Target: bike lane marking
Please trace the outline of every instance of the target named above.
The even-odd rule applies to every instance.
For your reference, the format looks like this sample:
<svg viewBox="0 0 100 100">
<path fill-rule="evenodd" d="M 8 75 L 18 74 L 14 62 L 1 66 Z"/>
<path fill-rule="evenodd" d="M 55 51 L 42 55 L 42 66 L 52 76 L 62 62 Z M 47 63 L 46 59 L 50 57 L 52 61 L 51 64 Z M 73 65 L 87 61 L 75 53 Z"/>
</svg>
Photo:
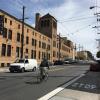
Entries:
<svg viewBox="0 0 100 100">
<path fill-rule="evenodd" d="M 42 97 L 41 97 L 37 100 L 47 100 L 54 96 L 55 95 L 59 92 L 63 90 L 68 86 L 79 79 L 80 78 L 84 76 L 86 74 L 81 74 L 81 75 L 77 77 L 74 79 L 73 79 L 67 83 L 59 87 L 47 94 Z"/>
<path fill-rule="evenodd" d="M 97 86 L 94 84 L 81 83 L 77 82 L 78 83 L 74 83 L 70 86 L 78 88 L 91 89 L 97 89 Z"/>
</svg>

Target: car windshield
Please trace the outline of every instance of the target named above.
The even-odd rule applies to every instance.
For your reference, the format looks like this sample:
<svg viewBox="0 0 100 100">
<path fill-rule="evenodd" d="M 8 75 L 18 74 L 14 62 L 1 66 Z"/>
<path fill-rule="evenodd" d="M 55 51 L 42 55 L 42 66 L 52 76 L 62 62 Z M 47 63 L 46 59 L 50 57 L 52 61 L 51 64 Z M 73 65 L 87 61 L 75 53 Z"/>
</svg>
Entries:
<svg viewBox="0 0 100 100">
<path fill-rule="evenodd" d="M 14 62 L 16 63 L 24 63 L 24 59 L 20 59 L 19 61 L 19 59 Z"/>
</svg>

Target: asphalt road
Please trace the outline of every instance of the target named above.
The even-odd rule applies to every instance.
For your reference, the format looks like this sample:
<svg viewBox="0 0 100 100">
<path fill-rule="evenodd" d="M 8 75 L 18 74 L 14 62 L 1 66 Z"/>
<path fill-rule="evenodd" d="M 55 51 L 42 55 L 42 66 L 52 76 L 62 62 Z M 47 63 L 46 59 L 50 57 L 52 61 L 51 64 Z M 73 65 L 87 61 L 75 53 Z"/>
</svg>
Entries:
<svg viewBox="0 0 100 100">
<path fill-rule="evenodd" d="M 37 83 L 36 72 L 32 72 L 18 73 L 10 73 L 8 72 L 4 73 L 0 73 L 0 100 L 36 100 L 41 97 L 55 89 L 63 84 L 76 77 L 83 73 L 85 73 L 89 68 L 89 66 L 87 65 L 65 65 L 63 66 L 58 66 L 54 67 L 49 70 L 49 77 L 47 81 L 44 81 L 40 83 Z"/>
</svg>

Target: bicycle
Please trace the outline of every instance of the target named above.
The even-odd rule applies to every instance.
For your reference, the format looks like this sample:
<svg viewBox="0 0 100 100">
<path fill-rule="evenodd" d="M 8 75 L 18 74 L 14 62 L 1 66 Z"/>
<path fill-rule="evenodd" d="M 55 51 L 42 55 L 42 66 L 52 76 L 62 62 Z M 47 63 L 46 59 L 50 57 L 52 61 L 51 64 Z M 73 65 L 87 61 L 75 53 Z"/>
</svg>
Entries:
<svg viewBox="0 0 100 100">
<path fill-rule="evenodd" d="M 48 71 L 47 67 L 43 67 L 38 69 L 37 78 L 37 82 L 47 81 L 48 77 Z M 42 69 L 43 73 L 41 75 L 41 71 Z"/>
</svg>

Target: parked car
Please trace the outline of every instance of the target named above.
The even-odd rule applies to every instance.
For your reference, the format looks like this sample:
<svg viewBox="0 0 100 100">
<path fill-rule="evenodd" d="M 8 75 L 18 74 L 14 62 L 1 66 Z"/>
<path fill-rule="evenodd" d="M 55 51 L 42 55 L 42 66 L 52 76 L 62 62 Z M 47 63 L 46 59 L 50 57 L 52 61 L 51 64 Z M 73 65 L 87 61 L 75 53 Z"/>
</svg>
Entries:
<svg viewBox="0 0 100 100">
<path fill-rule="evenodd" d="M 100 61 L 97 61 L 97 63 L 94 63 L 90 64 L 90 71 L 98 71 L 96 72 L 100 71 Z"/>
<path fill-rule="evenodd" d="M 61 60 L 56 60 L 54 63 L 54 65 L 63 65 L 65 63 Z"/>
<path fill-rule="evenodd" d="M 27 70 L 35 71 L 38 66 L 37 64 L 37 60 L 35 59 L 17 59 L 14 63 L 10 64 L 9 71 L 12 72 L 16 72 L 14 71 L 20 72 L 29 71 Z"/>
</svg>

